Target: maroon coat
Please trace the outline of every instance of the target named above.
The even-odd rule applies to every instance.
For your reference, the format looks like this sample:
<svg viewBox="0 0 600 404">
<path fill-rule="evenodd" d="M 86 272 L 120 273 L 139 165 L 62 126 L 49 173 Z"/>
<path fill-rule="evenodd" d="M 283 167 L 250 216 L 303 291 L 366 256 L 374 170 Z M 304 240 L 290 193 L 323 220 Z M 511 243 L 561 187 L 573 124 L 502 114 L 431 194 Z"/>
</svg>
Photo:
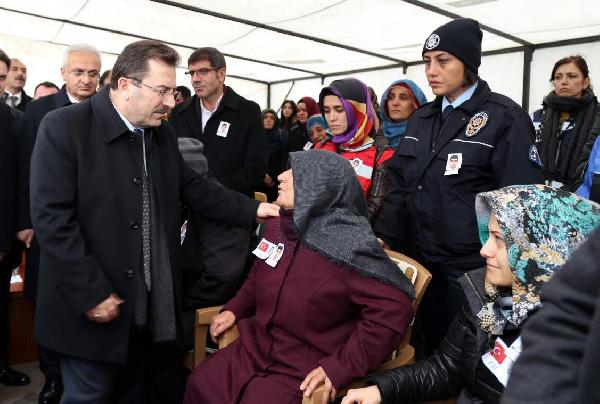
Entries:
<svg viewBox="0 0 600 404">
<path fill-rule="evenodd" d="M 309 372 L 321 365 L 337 390 L 376 369 L 398 345 L 412 317 L 411 301 L 400 289 L 384 284 L 377 280 L 363 276 L 343 265 L 338 264 L 307 248 L 294 234 L 290 212 L 286 212 L 280 218 L 272 219 L 267 225 L 264 238 L 273 243 L 285 245 L 283 255 L 275 268 L 270 267 L 262 260 L 257 258 L 250 274 L 240 291 L 225 307 L 236 315 L 240 338 L 227 348 L 220 351 L 197 368 L 188 380 L 185 403 L 207 403 L 300 402 L 299 385 Z"/>
</svg>

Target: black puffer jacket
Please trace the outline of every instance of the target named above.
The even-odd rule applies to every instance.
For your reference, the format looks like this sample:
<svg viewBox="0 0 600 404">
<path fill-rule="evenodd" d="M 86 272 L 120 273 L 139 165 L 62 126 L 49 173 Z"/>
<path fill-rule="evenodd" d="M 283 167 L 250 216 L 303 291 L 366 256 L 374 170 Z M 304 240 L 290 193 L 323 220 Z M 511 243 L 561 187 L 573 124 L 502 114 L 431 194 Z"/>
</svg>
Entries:
<svg viewBox="0 0 600 404">
<path fill-rule="evenodd" d="M 453 322 L 439 348 L 432 356 L 414 365 L 402 367 L 367 376 L 367 384 L 378 386 L 382 397 L 382 403 L 401 403 L 457 397 L 462 390 L 466 389 L 465 396 L 471 398 L 473 402 L 498 403 L 504 387 L 485 366 L 481 360 L 482 355 L 491 350 L 496 338 L 482 330 L 478 325 L 476 314 L 482 309 L 485 294 L 484 285 L 485 268 L 466 273 L 459 281 L 464 290 L 467 301 Z M 509 346 L 518 336 L 520 329 L 507 327 L 502 338 Z"/>
</svg>

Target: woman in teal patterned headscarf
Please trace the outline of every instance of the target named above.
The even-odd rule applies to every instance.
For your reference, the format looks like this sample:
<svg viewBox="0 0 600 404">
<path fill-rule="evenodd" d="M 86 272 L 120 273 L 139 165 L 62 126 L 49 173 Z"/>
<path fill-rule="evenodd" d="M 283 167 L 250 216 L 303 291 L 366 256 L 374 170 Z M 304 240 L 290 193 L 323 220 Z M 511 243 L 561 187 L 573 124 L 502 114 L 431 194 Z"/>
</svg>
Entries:
<svg viewBox="0 0 600 404">
<path fill-rule="evenodd" d="M 512 310 L 504 316 L 495 315 L 491 302 L 484 306 L 479 316 L 482 321 L 481 327 L 494 334 L 500 334 L 507 320 L 517 327 L 535 310 L 539 307 L 539 290 L 563 265 L 575 250 L 600 223 L 600 207 L 574 194 L 542 185 L 516 185 L 477 195 L 476 206 L 480 236 L 484 250 L 489 236 L 488 225 L 493 212 L 502 234 L 508 257 L 508 265 L 512 272 L 512 283 L 510 291 L 486 283 L 486 290 L 490 296 L 505 294 L 512 296 Z"/>
<path fill-rule="evenodd" d="M 366 380 L 370 387 L 349 391 L 342 404 L 364 403 L 369 404 L 438 400 L 459 396 L 459 403 L 498 403 L 509 375 L 510 365 L 519 354 L 521 325 L 540 305 L 539 294 L 541 286 L 553 276 L 600 223 L 600 206 L 571 193 L 540 185 L 517 185 L 479 194 L 476 200 L 476 210 L 482 244 L 481 254 L 486 260 L 487 267 L 466 273 L 459 281 L 465 293 L 466 302 L 450 327 L 438 350 L 432 356 L 415 364 L 371 375 Z"/>
</svg>

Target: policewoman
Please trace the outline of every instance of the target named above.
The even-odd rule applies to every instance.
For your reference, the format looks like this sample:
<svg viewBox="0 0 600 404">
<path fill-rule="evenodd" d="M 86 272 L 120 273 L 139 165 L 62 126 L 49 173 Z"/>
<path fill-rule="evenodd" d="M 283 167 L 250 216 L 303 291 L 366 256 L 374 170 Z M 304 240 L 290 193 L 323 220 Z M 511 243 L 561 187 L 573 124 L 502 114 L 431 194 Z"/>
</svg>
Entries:
<svg viewBox="0 0 600 404">
<path fill-rule="evenodd" d="M 534 129 L 528 115 L 514 102 L 505 96 L 492 92 L 487 83 L 478 77 L 478 69 L 480 65 L 482 32 L 476 20 L 460 18 L 441 26 L 426 39 L 422 52 L 427 79 L 436 99 L 417 110 L 410 119 L 406 132 L 388 166 L 389 190 L 374 229 L 376 234 L 391 248 L 402 252 L 418 260 L 432 272 L 433 278 L 421 306 L 426 352 L 433 352 L 443 338 L 450 323 L 460 309 L 464 296 L 457 279 L 466 272 L 485 266 L 485 261 L 479 254 L 480 244 L 475 211 L 475 197 L 477 193 L 493 190 L 509 185 L 543 183 L 540 158 L 534 144 Z"/>
</svg>

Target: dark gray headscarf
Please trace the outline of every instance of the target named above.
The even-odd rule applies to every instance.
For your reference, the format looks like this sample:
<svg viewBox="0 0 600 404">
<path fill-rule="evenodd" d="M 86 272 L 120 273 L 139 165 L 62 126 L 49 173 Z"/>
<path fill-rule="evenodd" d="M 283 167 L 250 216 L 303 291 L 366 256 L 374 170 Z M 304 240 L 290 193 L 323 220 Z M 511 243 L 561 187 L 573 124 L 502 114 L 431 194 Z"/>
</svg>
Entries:
<svg viewBox="0 0 600 404">
<path fill-rule="evenodd" d="M 322 150 L 310 150 L 290 153 L 289 159 L 293 174 L 294 188 L 294 212 L 293 216 L 294 226 L 299 237 L 307 246 L 328 258 L 346 265 L 362 275 L 374 278 L 384 283 L 397 287 L 405 292 L 413 300 L 415 296 L 414 287 L 405 275 L 387 256 L 374 235 L 367 218 L 367 208 L 364 196 L 356 175 L 349 161 L 335 153 Z"/>
<path fill-rule="evenodd" d="M 208 172 L 208 163 L 203 151 L 203 144 L 200 140 L 193 138 L 180 137 L 178 140 L 178 146 L 182 156 L 187 165 L 200 175 L 206 175 Z"/>
</svg>

